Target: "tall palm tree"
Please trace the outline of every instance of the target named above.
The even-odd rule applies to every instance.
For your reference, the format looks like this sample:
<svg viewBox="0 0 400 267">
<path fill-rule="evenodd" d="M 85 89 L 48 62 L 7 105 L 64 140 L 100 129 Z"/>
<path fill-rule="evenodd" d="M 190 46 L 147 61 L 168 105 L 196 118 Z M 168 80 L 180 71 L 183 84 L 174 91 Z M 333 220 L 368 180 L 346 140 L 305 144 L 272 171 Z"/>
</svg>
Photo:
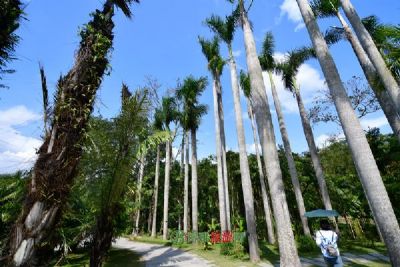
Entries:
<svg viewBox="0 0 400 267">
<path fill-rule="evenodd" d="M 31 179 L 31 183 L 21 215 L 15 225 L 14 230 L 10 235 L 10 258 L 15 266 L 23 266 L 29 264 L 40 246 L 54 232 L 54 228 L 61 217 L 63 206 L 69 194 L 70 189 L 77 172 L 77 168 L 82 154 L 82 145 L 88 120 L 92 110 L 96 93 L 109 62 L 108 56 L 112 46 L 114 22 L 113 24 L 114 5 L 120 8 L 126 16 L 131 17 L 130 4 L 139 1 L 125 0 L 106 0 L 102 10 L 96 10 L 92 15 L 92 19 L 80 33 L 81 40 L 74 65 L 67 75 L 61 78 L 58 83 L 58 92 L 55 103 L 50 134 L 46 137 L 38 152 L 38 158 L 33 168 Z"/>
<path fill-rule="evenodd" d="M 382 56 L 376 46 L 371 36 L 363 24 L 355 9 L 352 4 L 349 0 L 340 0 L 341 4 L 346 16 L 350 22 L 361 44 L 375 68 L 385 88 L 391 97 L 394 104 L 396 108 L 398 114 L 400 114 L 400 87 L 399 85 L 388 68 Z"/>
<path fill-rule="evenodd" d="M 263 80 L 261 67 L 258 58 L 254 39 L 250 23 L 244 5 L 243 0 L 239 0 L 240 21 L 243 30 L 246 53 L 247 65 L 252 89 L 251 94 L 251 98 L 253 105 L 256 118 L 260 141 L 263 153 L 273 207 L 274 215 L 276 222 L 280 255 L 280 264 L 283 266 L 301 266 L 297 251 L 293 232 L 291 226 L 290 218 L 283 182 L 273 128 L 271 114 Z"/>
<path fill-rule="evenodd" d="M 370 85 L 373 90 L 382 109 L 394 133 L 400 141 L 400 117 L 388 93 L 383 87 L 379 77 L 375 68 L 362 47 L 360 42 L 341 14 L 339 8 L 339 2 L 320 0 L 315 0 L 311 2 L 311 6 L 316 16 L 321 17 L 336 16 L 339 20 L 343 28 L 332 28 L 327 32 L 328 36 L 333 36 L 333 40 L 347 39 L 350 43 L 364 73 Z"/>
<path fill-rule="evenodd" d="M 169 198 L 170 176 L 172 146 L 171 148 L 171 141 L 169 138 L 166 142 L 166 152 L 165 169 L 164 192 L 163 217 L 163 239 L 166 240 L 168 239 L 168 218 Z M 179 116 L 178 115 L 177 105 L 175 99 L 172 97 L 164 97 L 162 100 L 162 112 L 163 126 L 166 131 L 170 132 L 170 123 L 177 120 Z"/>
<path fill-rule="evenodd" d="M 251 90 L 250 83 L 250 79 L 247 73 L 241 70 L 240 73 L 240 84 L 243 92 L 246 98 L 247 103 L 247 107 L 249 118 L 251 122 L 253 134 L 255 149 L 259 175 L 259 179 L 261 187 L 261 192 L 264 210 L 266 223 L 267 227 L 267 235 L 269 244 L 274 244 L 276 240 L 275 239 L 274 228 L 272 220 L 272 215 L 271 208 L 269 203 L 269 199 L 265 182 L 265 177 L 262 164 L 259 148 L 259 143 L 257 133 L 257 129 L 255 123 L 254 113 L 250 99 Z"/>
<path fill-rule="evenodd" d="M 178 89 L 176 93 L 178 98 L 184 101 L 184 108 L 183 115 L 186 129 L 191 132 L 191 149 L 192 153 L 191 158 L 191 164 L 192 182 L 191 186 L 192 198 L 192 230 L 196 235 L 198 232 L 198 188 L 197 165 L 197 146 L 196 133 L 199 126 L 201 117 L 207 112 L 207 106 L 198 103 L 198 98 L 206 88 L 208 82 L 206 77 L 201 77 L 197 79 L 192 76 L 188 76 L 183 82 L 183 86 Z M 188 152 L 187 154 L 187 163 L 188 161 Z"/>
<path fill-rule="evenodd" d="M 325 77 L 345 134 L 356 168 L 373 215 L 387 247 L 391 261 L 393 266 L 400 266 L 400 229 L 389 198 L 374 158 L 362 128 L 355 114 L 340 78 L 337 68 L 330 54 L 325 40 L 320 32 L 313 13 L 307 0 L 296 0 L 307 28 L 323 72 Z"/>
<path fill-rule="evenodd" d="M 145 161 L 145 155 L 143 154 L 139 160 L 139 170 L 137 182 L 137 194 L 136 203 L 137 209 L 136 214 L 135 223 L 132 235 L 137 236 L 139 233 L 140 211 L 141 207 L 141 198 L 142 184 L 144 175 Z"/>
<path fill-rule="evenodd" d="M 274 50 L 274 38 L 271 32 L 268 32 L 265 37 L 263 44 L 262 51 L 259 57 L 261 66 L 263 70 L 267 72 L 270 80 L 271 90 L 277 115 L 286 158 L 288 163 L 289 171 L 291 178 L 295 194 L 298 209 L 299 213 L 302 223 L 303 231 L 305 235 L 311 236 L 307 218 L 304 216 L 305 210 L 304 200 L 302 194 L 300 184 L 296 167 L 292 153 L 291 147 L 281 107 L 280 101 L 278 96 L 273 78 L 273 72 L 275 68 L 275 61 L 273 56 Z"/>
<path fill-rule="evenodd" d="M 245 209 L 249 246 L 251 261 L 255 262 L 259 261 L 258 244 L 254 206 L 254 200 L 247 155 L 244 129 L 243 125 L 242 112 L 240 100 L 240 94 L 236 63 L 233 54 L 232 44 L 234 37 L 236 19 L 233 15 L 229 16 L 224 20 L 221 17 L 213 15 L 205 21 L 209 27 L 219 38 L 225 42 L 228 48 L 229 56 L 229 61 L 231 76 L 232 92 L 234 101 L 235 117 L 239 149 L 240 165 L 242 188 Z"/>
<path fill-rule="evenodd" d="M 0 19 L 1 23 L 0 32 L 0 80 L 2 80 L 3 74 L 13 73 L 15 70 L 5 69 L 8 62 L 14 59 L 14 52 L 19 40 L 19 36 L 16 34 L 16 30 L 19 28 L 20 22 L 23 16 L 23 3 L 19 0 L 0 0 L 0 4 L 1 8 L 0 13 Z M 6 85 L 0 83 L 0 88 L 6 87 Z"/>
<path fill-rule="evenodd" d="M 158 195 L 159 179 L 160 165 L 160 144 L 157 144 L 156 149 L 156 162 L 155 179 L 154 184 L 153 205 L 153 213 L 152 220 L 151 237 L 156 237 L 157 229 L 157 217 Z M 154 115 L 154 120 L 153 127 L 157 130 L 161 130 L 163 129 L 163 125 L 162 110 L 160 109 L 156 109 Z"/>
<path fill-rule="evenodd" d="M 154 184 L 153 205 L 153 216 L 151 226 L 151 237 L 156 237 L 157 233 L 157 213 L 158 191 L 158 185 L 160 174 L 160 144 L 157 144 L 156 168 L 156 170 L 154 180 Z M 162 109 L 158 108 L 157 107 L 154 113 L 154 119 L 153 126 L 156 131 L 161 131 L 163 128 L 163 118 Z"/>
<path fill-rule="evenodd" d="M 281 70 L 284 87 L 294 93 L 296 98 L 302 123 L 303 129 L 309 149 L 312 162 L 314 168 L 325 209 L 332 210 L 332 206 L 323 171 L 322 165 L 319 157 L 318 152 L 310 122 L 300 94 L 300 88 L 296 81 L 296 76 L 300 67 L 305 61 L 311 57 L 312 49 L 305 47 L 288 53 L 286 57 L 286 61 L 277 67 Z"/>
<path fill-rule="evenodd" d="M 199 42 L 202 48 L 202 51 L 208 62 L 208 68 L 212 75 L 213 79 L 213 95 L 215 127 L 216 141 L 216 150 L 218 185 L 219 208 L 221 231 L 227 231 L 230 229 L 229 202 L 229 197 L 227 187 L 227 178 L 224 169 L 224 165 L 223 154 L 225 154 L 223 137 L 221 133 L 224 127 L 222 120 L 223 115 L 222 114 L 223 110 L 222 105 L 222 88 L 220 78 L 225 62 L 221 57 L 219 53 L 219 41 L 217 37 L 215 37 L 211 40 L 207 40 L 203 38 L 199 37 Z"/>
</svg>

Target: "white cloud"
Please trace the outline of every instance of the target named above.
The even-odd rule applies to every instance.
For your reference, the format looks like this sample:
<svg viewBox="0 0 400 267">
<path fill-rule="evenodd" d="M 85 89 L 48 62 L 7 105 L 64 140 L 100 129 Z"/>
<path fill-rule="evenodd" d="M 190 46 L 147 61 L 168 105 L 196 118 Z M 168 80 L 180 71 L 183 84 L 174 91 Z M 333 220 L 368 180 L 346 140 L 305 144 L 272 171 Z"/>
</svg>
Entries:
<svg viewBox="0 0 400 267">
<path fill-rule="evenodd" d="M 252 144 L 246 144 L 246 150 L 248 154 L 255 154 L 255 150 L 256 152 L 255 148 L 256 148 L 254 143 Z M 261 146 L 262 145 L 258 144 L 257 143 L 259 151 L 261 152 Z"/>
<path fill-rule="evenodd" d="M 0 110 L 0 173 L 9 173 L 24 169 L 29 169 L 33 164 L 36 158 L 36 150 L 41 145 L 42 141 L 32 137 L 23 135 L 20 131 L 16 130 L 14 126 L 26 125 L 31 122 L 36 121 L 41 117 L 38 114 L 34 113 L 23 106 L 17 106 L 6 110 Z"/>
<path fill-rule="evenodd" d="M 280 14 L 280 18 L 285 17 L 283 16 L 287 15 L 288 19 L 293 22 L 297 24 L 297 25 L 294 30 L 296 32 L 301 29 L 305 27 L 304 22 L 303 24 L 303 19 L 298 6 L 296 0 L 284 0 L 280 7 L 281 12 Z"/>
<path fill-rule="evenodd" d="M 296 77 L 298 86 L 300 87 L 301 94 L 305 105 L 312 102 L 315 93 L 326 88 L 326 86 L 323 78 L 318 71 L 311 66 L 312 65 L 304 64 L 300 66 L 298 73 Z M 281 75 L 273 74 L 273 78 L 276 88 L 280 102 L 282 108 L 284 113 L 298 113 L 298 108 L 296 100 L 291 92 L 285 89 L 282 80 Z M 263 72 L 264 81 L 268 96 L 271 105 L 273 104 L 273 100 L 271 92 L 271 87 L 269 77 L 267 73 Z M 278 60 L 282 60 L 284 58 L 284 54 L 280 53 L 276 53 L 274 57 Z"/>
<path fill-rule="evenodd" d="M 331 136 L 325 134 L 321 134 L 323 135 L 318 136 L 315 141 L 318 148 L 322 148 L 328 145 L 329 143 L 329 138 L 330 140 Z"/>
<path fill-rule="evenodd" d="M 41 117 L 31 111 L 30 111 L 24 106 L 19 105 L 21 106 L 16 106 L 4 111 L 0 110 L 0 125 L 3 126 L 9 126 L 24 125 L 29 122 L 37 120 Z"/>
<path fill-rule="evenodd" d="M 361 119 L 360 123 L 364 130 L 368 130 L 370 128 L 379 128 L 389 124 L 385 116 L 380 116 L 382 117 L 374 118 L 365 118 Z"/>
<path fill-rule="evenodd" d="M 235 50 L 237 51 L 233 51 L 233 56 L 236 58 L 241 56 L 242 52 L 241 50 Z"/>
</svg>

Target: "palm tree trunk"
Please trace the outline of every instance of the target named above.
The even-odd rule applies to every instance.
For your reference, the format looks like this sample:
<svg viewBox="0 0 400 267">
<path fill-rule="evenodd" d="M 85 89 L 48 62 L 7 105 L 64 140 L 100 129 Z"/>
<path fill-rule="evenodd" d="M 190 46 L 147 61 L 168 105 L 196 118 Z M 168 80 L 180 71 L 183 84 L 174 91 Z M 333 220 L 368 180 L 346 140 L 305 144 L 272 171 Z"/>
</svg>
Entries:
<svg viewBox="0 0 400 267">
<path fill-rule="evenodd" d="M 392 101 L 386 90 L 383 90 L 379 87 L 381 84 L 375 68 L 368 56 L 362 47 L 360 42 L 354 34 L 345 20 L 342 16 L 338 10 L 337 16 L 343 27 L 345 31 L 346 36 L 352 47 L 356 55 L 366 77 L 377 98 L 378 101 L 391 127 L 393 132 L 400 142 L 400 118 Z"/>
<path fill-rule="evenodd" d="M 235 116 L 236 125 L 238 141 L 240 162 L 240 166 L 242 189 L 244 202 L 247 228 L 249 246 L 250 260 L 254 263 L 260 260 L 258 249 L 259 249 L 256 227 L 256 222 L 254 208 L 254 200 L 249 168 L 246 148 L 245 135 L 244 131 L 240 98 L 239 86 L 237 78 L 237 73 L 236 64 L 234 59 L 231 45 L 228 43 L 228 47 L 230 58 L 229 62 L 230 64 L 232 90 L 234 102 Z"/>
<path fill-rule="evenodd" d="M 194 128 L 192 129 L 191 130 L 191 145 L 192 153 L 191 160 L 192 190 L 192 230 L 194 234 L 198 234 L 198 185 L 197 164 L 197 146 L 196 133 L 196 129 Z"/>
<path fill-rule="evenodd" d="M 325 209 L 332 210 L 332 206 L 324 175 L 322 167 L 315 142 L 311 126 L 301 96 L 300 91 L 297 85 L 295 83 L 295 94 L 297 102 L 302 123 L 303 129 L 308 145 L 312 162 L 316 175 Z"/>
<path fill-rule="evenodd" d="M 280 103 L 278 95 L 276 91 L 275 83 L 274 83 L 271 71 L 268 71 L 269 79 L 270 81 L 272 94 L 277 115 L 281 134 L 285 152 L 285 155 L 288 162 L 289 171 L 291 178 L 296 199 L 298 209 L 302 224 L 304 235 L 311 236 L 307 218 L 304 215 L 305 211 L 305 207 L 297 172 L 295 163 L 293 157 L 288 135 L 285 124 L 283 114 Z"/>
<path fill-rule="evenodd" d="M 166 140 L 166 153 L 165 172 L 164 191 L 164 195 L 163 216 L 163 240 L 167 240 L 168 238 L 168 215 L 169 197 L 170 177 L 170 168 L 171 162 L 170 164 L 171 158 L 171 144 L 170 140 Z"/>
<path fill-rule="evenodd" d="M 257 131 L 254 119 L 254 115 L 250 101 L 247 98 L 247 104 L 249 116 L 251 122 L 252 128 L 255 147 L 255 150 L 257 161 L 259 175 L 259 179 L 261 187 L 261 191 L 263 204 L 267 229 L 267 235 L 269 244 L 273 244 L 276 242 L 275 238 L 273 222 L 272 221 L 272 216 L 270 204 L 265 182 L 265 178 L 263 168 L 260 154 L 259 147 L 258 148 L 259 143 L 257 135 Z"/>
<path fill-rule="evenodd" d="M 242 29 L 243 28 L 248 70 L 250 77 L 252 91 L 251 96 L 258 128 L 267 174 L 273 206 L 274 216 L 276 221 L 280 256 L 280 262 L 281 266 L 301 267 L 294 239 L 294 235 L 291 226 L 290 217 L 285 195 L 283 182 L 273 129 L 272 120 L 264 84 L 261 67 L 258 58 L 252 30 L 243 6 L 243 2 L 241 2 Z"/>
<path fill-rule="evenodd" d="M 181 151 L 183 152 L 181 153 L 185 155 L 184 180 L 184 214 L 183 218 L 184 222 L 183 221 L 184 227 L 184 231 L 185 237 L 187 237 L 188 229 L 188 213 L 189 201 L 188 197 L 189 185 L 189 138 L 188 131 L 185 131 L 184 134 L 184 145 L 185 149 Z"/>
<path fill-rule="evenodd" d="M 160 158 L 160 145 L 157 145 L 156 167 L 155 174 L 154 190 L 153 209 L 152 224 L 151 237 L 156 237 L 156 236 L 157 228 L 156 230 L 157 222 L 157 208 L 158 196 L 159 178 Z"/>
<path fill-rule="evenodd" d="M 218 99 L 219 115 L 220 125 L 221 143 L 222 165 L 223 176 L 224 182 L 224 190 L 226 215 L 227 227 L 227 231 L 231 231 L 230 207 L 229 194 L 228 174 L 227 170 L 226 151 L 226 142 L 224 126 L 224 114 L 223 110 L 222 93 L 222 87 L 220 82 L 218 79 Z"/>
<path fill-rule="evenodd" d="M 223 176 L 222 155 L 221 137 L 220 130 L 219 110 L 218 103 L 218 94 L 217 90 L 221 90 L 218 87 L 218 83 L 217 78 L 214 78 L 213 87 L 214 109 L 215 130 L 216 138 L 216 155 L 217 165 L 218 187 L 219 209 L 220 217 L 220 221 L 221 231 L 226 231 L 227 229 L 226 204 L 224 180 Z"/>
<path fill-rule="evenodd" d="M 391 73 L 386 64 L 385 61 L 376 46 L 372 38 L 361 21 L 361 20 L 353 6 L 349 0 L 340 0 L 342 7 L 354 30 L 361 44 L 375 68 L 383 84 L 391 98 L 396 108 L 398 114 L 400 114 L 400 87 Z"/>
<path fill-rule="evenodd" d="M 138 178 L 137 197 L 137 201 L 136 199 L 138 209 L 136 213 L 135 226 L 133 231 L 133 235 L 136 236 L 139 234 L 139 229 L 141 202 L 141 195 L 142 183 L 144 174 L 145 158 L 143 154 L 140 159 L 139 174 Z"/>
<path fill-rule="evenodd" d="M 38 152 L 38 158 L 31 173 L 34 180 L 34 187 L 28 189 L 25 202 L 18 220 L 15 224 L 14 229 L 10 234 L 10 240 L 9 255 L 13 265 L 18 266 L 27 266 L 32 264 L 36 252 L 54 231 L 57 224 L 61 217 L 62 208 L 67 198 L 77 172 L 77 168 L 82 154 L 81 144 L 93 106 L 96 93 L 108 64 L 107 54 L 112 46 L 114 25 L 112 18 L 114 13 L 112 6 L 104 5 L 103 11 L 96 11 L 93 15 L 93 19 L 89 23 L 92 30 L 84 29 L 81 34 L 82 38 L 73 68 L 58 83 L 59 89 L 54 109 L 55 115 L 52 124 L 52 135 L 46 137 Z M 100 52 L 95 49 L 100 42 L 104 49 Z"/>
<path fill-rule="evenodd" d="M 373 215 L 385 242 L 393 266 L 400 266 L 400 229 L 389 198 L 365 135 L 352 107 L 342 83 L 335 64 L 329 52 L 328 48 L 316 22 L 313 14 L 307 0 L 297 0 L 298 4 L 314 46 L 317 56 L 326 79 L 340 119 L 356 168 Z"/>
</svg>

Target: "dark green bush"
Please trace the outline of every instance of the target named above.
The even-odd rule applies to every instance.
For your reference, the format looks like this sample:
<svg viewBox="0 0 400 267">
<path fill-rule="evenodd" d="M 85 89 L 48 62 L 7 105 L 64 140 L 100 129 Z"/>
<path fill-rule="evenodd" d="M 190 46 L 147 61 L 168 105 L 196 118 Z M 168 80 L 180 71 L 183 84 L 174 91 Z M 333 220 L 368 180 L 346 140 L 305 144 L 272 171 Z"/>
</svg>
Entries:
<svg viewBox="0 0 400 267">
<path fill-rule="evenodd" d="M 298 251 L 301 252 L 315 252 L 319 251 L 319 249 L 315 242 L 315 240 L 311 237 L 303 235 L 299 235 L 301 236 L 297 236 L 296 240 L 297 242 Z"/>
<path fill-rule="evenodd" d="M 234 243 L 228 242 L 230 243 L 221 243 L 220 248 L 220 254 L 222 255 L 229 256 L 234 255 Z"/>
</svg>

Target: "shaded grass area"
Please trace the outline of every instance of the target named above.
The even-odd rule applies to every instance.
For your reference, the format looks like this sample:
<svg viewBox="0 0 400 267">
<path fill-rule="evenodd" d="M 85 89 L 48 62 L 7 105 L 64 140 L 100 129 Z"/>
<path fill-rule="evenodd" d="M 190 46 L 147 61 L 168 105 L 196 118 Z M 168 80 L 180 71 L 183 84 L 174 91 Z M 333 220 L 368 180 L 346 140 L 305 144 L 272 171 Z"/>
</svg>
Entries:
<svg viewBox="0 0 400 267">
<path fill-rule="evenodd" d="M 146 265 L 142 262 L 140 262 L 140 256 L 132 251 L 127 249 L 111 249 L 103 266 L 106 267 L 143 267 Z M 66 259 L 65 259 L 59 264 L 54 266 L 71 267 L 84 267 L 89 266 L 89 255 L 86 253 L 82 253 L 78 254 L 69 254 Z"/>
</svg>

